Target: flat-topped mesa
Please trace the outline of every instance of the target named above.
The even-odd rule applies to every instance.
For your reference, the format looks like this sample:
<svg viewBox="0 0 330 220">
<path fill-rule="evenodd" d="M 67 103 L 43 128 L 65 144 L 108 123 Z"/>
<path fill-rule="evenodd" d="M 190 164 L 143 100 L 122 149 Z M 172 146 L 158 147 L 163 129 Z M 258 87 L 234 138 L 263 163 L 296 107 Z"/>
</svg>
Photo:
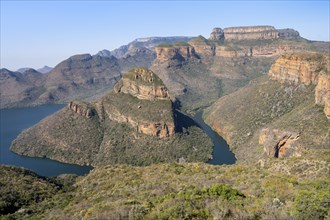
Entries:
<svg viewBox="0 0 330 220">
<path fill-rule="evenodd" d="M 162 44 L 158 45 L 155 49 L 158 61 L 163 62 L 174 60 L 177 60 L 181 62 L 196 56 L 194 48 L 189 44 L 184 42 L 176 42 L 178 43 L 170 44 Z"/>
<path fill-rule="evenodd" d="M 168 90 L 159 77 L 150 70 L 146 68 L 134 68 L 127 72 L 117 84 L 115 85 L 114 90 L 117 93 L 121 92 L 122 93 L 129 94 L 139 99 L 154 100 L 158 99 L 159 100 L 170 99 L 170 96 Z"/>
<path fill-rule="evenodd" d="M 283 82 L 298 84 L 303 84 L 307 85 L 311 84 L 316 84 L 317 76 L 321 69 L 324 64 L 322 54 L 314 53 L 295 53 L 291 54 L 287 54 L 283 55 L 275 61 L 275 63 L 271 67 L 268 74 L 271 78 L 278 81 Z"/>
<path fill-rule="evenodd" d="M 224 36 L 225 40 L 230 40 L 228 41 L 235 40 L 259 40 L 272 39 L 276 39 L 280 36 L 278 36 L 278 31 L 272 26 L 246 26 L 244 27 L 234 27 L 224 28 Z"/>
<path fill-rule="evenodd" d="M 71 110 L 76 113 L 84 117 L 89 118 L 93 117 L 96 113 L 95 109 L 89 103 L 80 101 L 70 101 L 72 102 L 68 103 L 68 109 Z"/>
</svg>

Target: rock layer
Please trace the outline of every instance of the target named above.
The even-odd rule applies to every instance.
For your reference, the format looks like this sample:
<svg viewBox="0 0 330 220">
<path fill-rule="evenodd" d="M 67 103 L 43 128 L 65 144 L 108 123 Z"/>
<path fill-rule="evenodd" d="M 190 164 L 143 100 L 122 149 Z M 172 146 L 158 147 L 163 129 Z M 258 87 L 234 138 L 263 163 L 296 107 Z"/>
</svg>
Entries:
<svg viewBox="0 0 330 220">
<path fill-rule="evenodd" d="M 224 30 L 224 34 L 225 40 L 231 41 L 232 40 L 256 40 L 273 39 L 277 39 L 278 37 L 278 32 L 274 27 L 270 26 L 247 26 L 245 27 L 233 27 L 225 28 Z"/>
<path fill-rule="evenodd" d="M 288 82 L 296 84 L 300 83 L 303 84 L 308 85 L 316 82 L 316 77 L 322 65 L 322 57 L 320 54 L 308 53 L 297 53 L 295 54 L 289 54 L 281 56 L 272 66 L 268 74 L 272 79 L 277 80 L 281 82 Z"/>
</svg>

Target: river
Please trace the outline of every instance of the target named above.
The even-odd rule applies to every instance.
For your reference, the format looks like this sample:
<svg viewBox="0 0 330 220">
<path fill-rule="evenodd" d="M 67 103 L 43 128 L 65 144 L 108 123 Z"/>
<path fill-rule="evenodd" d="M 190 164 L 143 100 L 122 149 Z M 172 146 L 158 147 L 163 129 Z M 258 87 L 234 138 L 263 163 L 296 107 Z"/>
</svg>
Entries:
<svg viewBox="0 0 330 220">
<path fill-rule="evenodd" d="M 34 125 L 47 116 L 52 114 L 62 108 L 65 105 L 41 105 L 43 106 L 20 108 L 4 109 L 0 111 L 0 164 L 3 164 L 19 166 L 27 168 L 35 172 L 40 175 L 48 177 L 66 173 L 81 175 L 87 174 L 93 167 L 67 164 L 44 158 L 29 157 L 17 155 L 9 150 L 11 143 L 17 136 L 22 131 Z M 235 155 L 230 151 L 228 146 L 224 139 L 222 138 L 205 123 L 202 118 L 202 112 L 200 111 L 195 114 L 192 118 L 209 137 L 211 138 L 214 145 L 213 154 L 213 158 L 206 163 L 217 165 L 224 164 L 231 164 L 235 163 Z"/>
<path fill-rule="evenodd" d="M 220 136 L 205 123 L 202 118 L 202 111 L 198 111 L 192 118 L 201 128 L 211 139 L 213 143 L 213 148 L 212 159 L 210 159 L 207 163 L 215 165 L 228 164 L 234 164 L 236 160 L 235 156 L 229 149 L 229 147 L 225 140 Z"/>
</svg>

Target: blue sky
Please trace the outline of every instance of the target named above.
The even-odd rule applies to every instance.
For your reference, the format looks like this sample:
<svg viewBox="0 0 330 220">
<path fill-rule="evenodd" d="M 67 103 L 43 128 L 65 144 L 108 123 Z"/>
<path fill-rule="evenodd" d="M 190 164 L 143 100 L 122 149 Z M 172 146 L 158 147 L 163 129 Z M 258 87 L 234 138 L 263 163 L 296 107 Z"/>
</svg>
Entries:
<svg viewBox="0 0 330 220">
<path fill-rule="evenodd" d="M 23 67 L 39 68 L 45 65 L 54 66 L 63 60 L 75 54 L 86 53 L 94 54 L 103 49 L 111 50 L 128 43 L 136 38 L 152 36 L 194 36 L 201 35 L 208 37 L 213 27 L 223 27 L 257 25 L 271 25 L 277 28 L 293 28 L 299 31 L 302 37 L 313 40 L 329 41 L 329 9 L 330 11 L 329 0 L 321 1 L 5 1 L 1 0 L 1 66 L 13 70 Z"/>
</svg>

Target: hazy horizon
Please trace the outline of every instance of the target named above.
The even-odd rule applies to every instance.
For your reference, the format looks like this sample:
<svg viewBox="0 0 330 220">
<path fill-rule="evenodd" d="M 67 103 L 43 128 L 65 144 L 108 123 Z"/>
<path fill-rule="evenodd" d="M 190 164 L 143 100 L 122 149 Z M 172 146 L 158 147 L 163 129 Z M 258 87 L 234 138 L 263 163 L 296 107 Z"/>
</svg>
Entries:
<svg viewBox="0 0 330 220">
<path fill-rule="evenodd" d="M 89 53 L 94 54 L 103 49 L 113 50 L 132 41 L 137 38 L 149 37 L 182 36 L 195 36 L 202 35 L 207 38 L 214 27 L 250 26 L 255 25 L 271 25 L 278 29 L 287 28 L 292 28 L 300 32 L 301 36 L 309 40 L 329 41 L 329 1 L 274 1 L 270 2 L 252 1 L 163 1 L 159 2 L 143 1 L 67 1 L 1 1 L 1 68 L 16 70 L 23 67 L 40 68 L 45 65 L 53 67 L 60 62 L 75 54 Z"/>
</svg>

